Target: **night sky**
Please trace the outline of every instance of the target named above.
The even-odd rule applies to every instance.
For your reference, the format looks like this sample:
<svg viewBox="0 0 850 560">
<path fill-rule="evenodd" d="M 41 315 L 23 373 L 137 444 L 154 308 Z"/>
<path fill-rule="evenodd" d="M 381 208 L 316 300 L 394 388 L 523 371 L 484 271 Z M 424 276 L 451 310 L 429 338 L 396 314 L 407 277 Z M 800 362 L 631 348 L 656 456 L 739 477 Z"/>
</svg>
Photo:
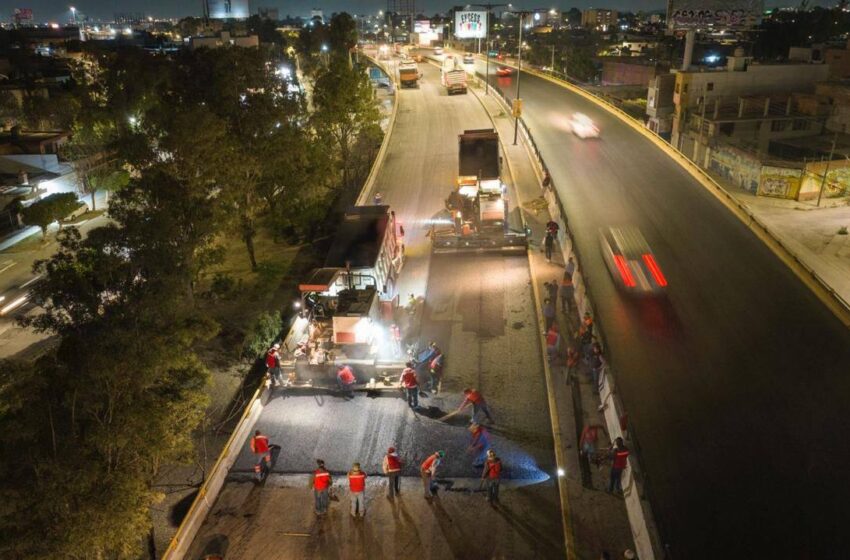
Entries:
<svg viewBox="0 0 850 560">
<path fill-rule="evenodd" d="M 9 21 L 13 8 L 32 8 L 35 21 L 67 21 L 70 16 L 69 6 L 74 5 L 80 13 L 96 18 L 111 18 L 115 12 L 135 12 L 164 17 L 177 17 L 201 14 L 201 0 L 71 0 L 67 2 L 63 0 L 11 0 L 2 3 L 0 19 Z M 355 0 L 299 0 L 287 2 L 280 0 L 251 0 L 252 13 L 259 6 L 277 7 L 281 16 L 290 15 L 308 15 L 311 8 L 321 8 L 327 15 L 337 10 L 361 14 L 375 12 L 386 7 L 386 1 L 378 0 L 359 1 Z M 623 10 L 660 10 L 665 8 L 666 0 L 572 0 L 560 1 L 556 0 L 524 2 L 520 0 L 514 4 L 526 7 L 560 7 L 564 9 L 574 6 L 580 8 L 593 7 L 608 7 Z M 418 0 L 418 10 L 429 15 L 463 3 L 456 0 Z M 769 0 L 766 4 L 770 7 L 778 3 Z M 795 5 L 799 2 L 782 2 L 783 6 L 789 3 Z"/>
</svg>

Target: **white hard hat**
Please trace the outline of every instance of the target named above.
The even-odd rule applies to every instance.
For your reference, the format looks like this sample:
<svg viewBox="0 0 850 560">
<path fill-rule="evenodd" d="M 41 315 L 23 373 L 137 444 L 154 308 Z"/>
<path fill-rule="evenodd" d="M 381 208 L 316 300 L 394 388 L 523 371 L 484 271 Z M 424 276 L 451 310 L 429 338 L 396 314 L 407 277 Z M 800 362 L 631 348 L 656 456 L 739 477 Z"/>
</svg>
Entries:
<svg viewBox="0 0 850 560">
<path fill-rule="evenodd" d="M 626 549 L 624 552 L 623 557 L 627 560 L 633 560 L 637 557 L 636 556 L 635 552 L 630 549 Z"/>
</svg>

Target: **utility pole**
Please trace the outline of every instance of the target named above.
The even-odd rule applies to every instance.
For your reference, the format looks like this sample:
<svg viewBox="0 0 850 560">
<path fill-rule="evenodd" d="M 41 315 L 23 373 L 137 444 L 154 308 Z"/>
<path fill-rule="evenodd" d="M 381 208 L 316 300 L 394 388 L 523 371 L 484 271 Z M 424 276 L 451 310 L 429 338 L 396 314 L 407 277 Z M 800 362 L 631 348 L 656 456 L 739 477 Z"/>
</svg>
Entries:
<svg viewBox="0 0 850 560">
<path fill-rule="evenodd" d="M 836 130 L 834 133 L 829 157 L 826 163 L 826 166 L 824 171 L 820 188 L 817 201 L 817 206 L 820 207 L 821 201 L 831 162 L 833 158 L 834 152 L 836 147 L 838 131 Z"/>
<path fill-rule="evenodd" d="M 520 83 L 522 68 L 522 51 L 523 45 L 522 40 L 523 18 L 528 12 L 519 12 L 519 28 L 518 61 L 518 67 L 516 79 L 516 87 L 515 102 L 521 103 L 520 92 Z M 519 113 L 515 118 L 515 125 L 513 145 L 517 145 L 518 133 L 518 122 L 520 117 Z"/>
<path fill-rule="evenodd" d="M 485 52 L 485 95 L 489 95 L 489 81 L 490 77 L 489 73 L 490 47 L 490 40 L 489 36 L 490 30 L 490 15 L 493 9 L 494 8 L 507 6 L 507 4 L 495 4 L 490 3 L 486 4 L 473 4 L 473 6 L 484 8 L 487 10 L 486 23 Z"/>
</svg>

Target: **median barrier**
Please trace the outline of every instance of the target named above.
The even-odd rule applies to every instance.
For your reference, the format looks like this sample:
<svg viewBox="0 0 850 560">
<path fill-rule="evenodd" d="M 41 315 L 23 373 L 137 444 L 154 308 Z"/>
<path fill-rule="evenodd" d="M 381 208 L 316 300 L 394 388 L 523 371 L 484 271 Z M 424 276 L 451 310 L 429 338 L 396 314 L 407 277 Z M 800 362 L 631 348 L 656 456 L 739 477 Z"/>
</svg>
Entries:
<svg viewBox="0 0 850 560">
<path fill-rule="evenodd" d="M 261 414 L 270 393 L 263 382 L 250 399 L 240 419 L 211 470 L 201 486 L 198 493 L 163 556 L 163 560 L 181 560 L 185 557 L 200 528 L 214 505 L 230 471 Z M 368 177 L 357 199 L 357 205 L 363 205 L 374 183 L 378 171 L 384 160 L 397 113 L 398 99 L 393 101 L 393 108 L 388 126 L 380 149 L 373 163 Z M 380 62 L 364 54 L 372 62 L 383 69 L 394 82 L 394 76 Z"/>
<path fill-rule="evenodd" d="M 624 500 L 638 557 L 647 560 L 662 556 L 659 536 L 649 501 L 646 497 L 646 476 L 640 468 L 638 457 L 640 453 L 635 431 L 630 428 L 627 434 L 623 433 L 620 420 L 625 416 L 625 408 L 616 391 L 616 383 L 610 368 L 606 368 L 600 378 L 600 398 L 606 423 L 611 439 L 622 437 L 628 441 L 635 452 L 629 457 L 629 467 L 623 476 Z M 568 216 L 555 188 L 554 181 L 550 176 L 548 186 L 542 187 L 543 198 L 547 203 L 551 219 L 560 224 L 559 241 L 565 263 L 572 256 L 577 267 L 573 275 L 575 300 L 579 316 L 589 313 L 594 319 L 597 338 L 601 346 L 605 348 L 603 330 L 593 310 L 591 289 L 582 267 L 582 260 L 569 227 Z M 524 146 L 528 152 L 541 185 L 548 169 L 525 122 L 520 118 L 519 123 Z M 496 99 L 509 111 L 510 104 L 499 89 L 491 85 L 491 89 L 496 95 Z"/>
</svg>

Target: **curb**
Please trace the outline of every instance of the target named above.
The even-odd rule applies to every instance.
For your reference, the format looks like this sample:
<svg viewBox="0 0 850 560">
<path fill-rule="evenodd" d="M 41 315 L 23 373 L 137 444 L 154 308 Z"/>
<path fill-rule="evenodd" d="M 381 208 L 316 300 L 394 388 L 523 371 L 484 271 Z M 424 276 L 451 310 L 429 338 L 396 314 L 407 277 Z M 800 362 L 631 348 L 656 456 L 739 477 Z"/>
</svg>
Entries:
<svg viewBox="0 0 850 560">
<path fill-rule="evenodd" d="M 537 336 L 540 347 L 546 383 L 551 425 L 555 446 L 555 455 L 558 471 L 562 471 L 566 462 L 564 455 L 564 448 L 555 393 L 554 381 L 548 359 L 545 342 L 541 337 Z M 566 477 L 556 473 L 562 512 L 562 521 L 565 540 L 565 550 L 567 560 L 577 560 L 574 531 Z M 537 327 L 539 333 L 544 331 L 544 322 L 540 315 L 541 301 L 539 289 L 536 280 L 536 268 L 529 249 L 526 254 L 535 305 L 534 313 L 537 320 Z M 525 213 L 520 205 L 515 176 L 501 136 L 499 140 L 513 187 L 515 200 L 519 209 L 523 226 L 526 227 Z M 470 86 L 469 90 L 473 93 L 496 131 L 497 125 L 476 89 Z"/>
<path fill-rule="evenodd" d="M 366 204 L 377 177 L 387 153 L 391 136 L 394 129 L 399 103 L 399 97 L 400 89 L 396 82 L 394 73 L 390 72 L 388 68 L 377 60 L 368 55 L 361 53 L 363 56 L 385 72 L 393 84 L 395 89 L 392 112 L 381 145 L 373 163 L 369 174 L 365 182 L 355 203 L 356 206 L 362 206 Z"/>
</svg>

